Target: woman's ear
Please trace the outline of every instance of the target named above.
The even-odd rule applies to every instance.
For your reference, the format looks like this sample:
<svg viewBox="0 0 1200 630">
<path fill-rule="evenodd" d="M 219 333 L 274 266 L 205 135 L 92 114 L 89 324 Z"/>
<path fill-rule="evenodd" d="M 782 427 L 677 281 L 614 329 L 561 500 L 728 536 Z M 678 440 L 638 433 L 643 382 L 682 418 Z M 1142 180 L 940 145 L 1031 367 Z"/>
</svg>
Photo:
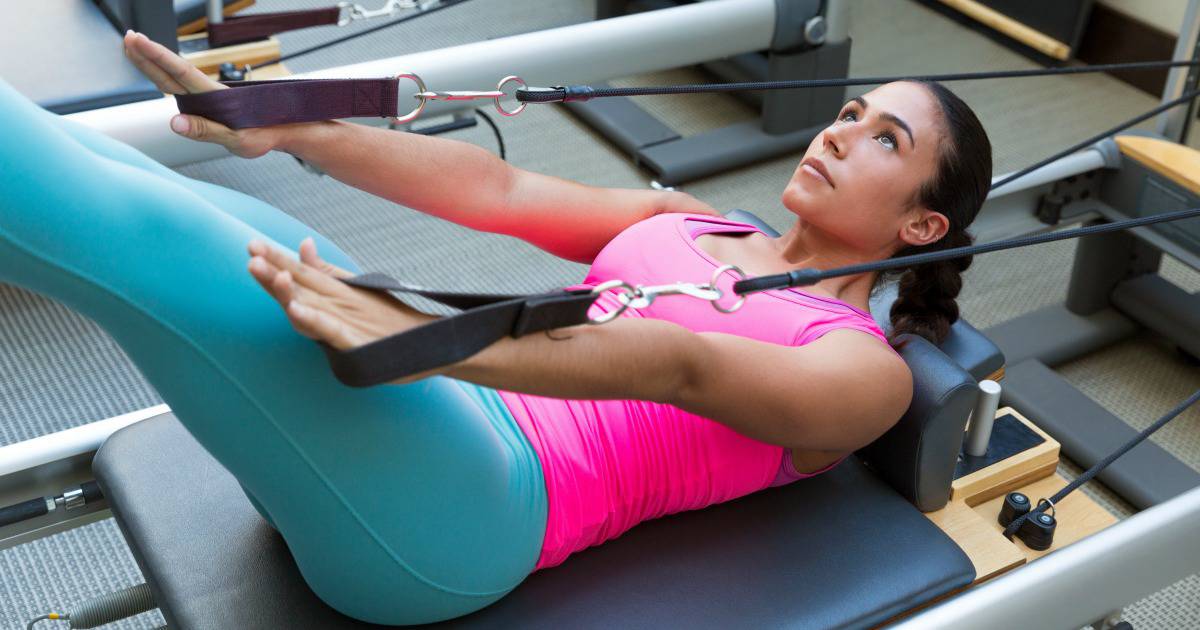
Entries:
<svg viewBox="0 0 1200 630">
<path fill-rule="evenodd" d="M 949 227 L 949 221 L 946 216 L 941 213 L 921 207 L 916 207 L 909 219 L 901 228 L 899 238 L 910 246 L 922 246 L 938 241 L 947 234 Z"/>
</svg>

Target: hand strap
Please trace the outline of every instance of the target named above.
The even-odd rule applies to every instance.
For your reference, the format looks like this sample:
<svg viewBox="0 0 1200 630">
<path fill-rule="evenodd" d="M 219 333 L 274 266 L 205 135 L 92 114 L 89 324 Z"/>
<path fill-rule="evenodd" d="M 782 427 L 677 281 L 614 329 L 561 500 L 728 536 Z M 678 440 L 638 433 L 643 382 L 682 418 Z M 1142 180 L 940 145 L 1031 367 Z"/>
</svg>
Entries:
<svg viewBox="0 0 1200 630">
<path fill-rule="evenodd" d="M 225 82 L 230 89 L 175 96 L 180 113 L 204 117 L 235 129 L 356 117 L 397 117 L 398 78 L 369 79 L 303 79 Z"/>
<path fill-rule="evenodd" d="M 374 386 L 456 363 L 468 358 L 506 336 L 517 337 L 537 332 L 589 322 L 587 312 L 598 296 L 589 289 L 571 290 L 523 296 L 484 294 L 447 293 L 403 284 L 383 274 L 372 273 L 341 280 L 351 286 L 389 294 L 393 292 L 414 294 L 463 310 L 460 314 L 441 318 L 425 325 L 343 352 L 322 343 L 334 374 L 343 383 L 352 387 Z"/>
</svg>

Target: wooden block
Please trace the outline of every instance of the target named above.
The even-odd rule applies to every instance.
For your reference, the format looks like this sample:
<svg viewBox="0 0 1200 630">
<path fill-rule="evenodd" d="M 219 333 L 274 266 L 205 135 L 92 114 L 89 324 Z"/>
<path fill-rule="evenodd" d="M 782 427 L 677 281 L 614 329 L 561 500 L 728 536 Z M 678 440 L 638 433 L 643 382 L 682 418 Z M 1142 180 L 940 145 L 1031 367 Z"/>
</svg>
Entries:
<svg viewBox="0 0 1200 630">
<path fill-rule="evenodd" d="M 252 71 L 252 75 L 246 79 L 259 80 L 284 78 L 291 75 L 290 70 L 282 63 L 276 64 Z"/>
<path fill-rule="evenodd" d="M 973 0 L 938 0 L 943 4 L 1050 57 L 1061 60 L 1069 59 L 1070 47 L 1066 44 Z"/>
<path fill-rule="evenodd" d="M 961 548 L 975 566 L 976 584 L 1027 562 L 1024 552 L 987 523 L 984 516 L 964 503 L 957 501 L 953 501 L 942 509 L 925 515 L 948 535 Z"/>
<path fill-rule="evenodd" d="M 1200 152 L 1189 147 L 1163 139 L 1132 135 L 1122 135 L 1114 138 L 1122 153 L 1195 194 L 1200 195 Z"/>
<path fill-rule="evenodd" d="M 1066 497 L 1055 508 L 1055 515 L 1058 520 L 1056 527 L 1053 547 L 1044 551 L 1031 550 L 1014 537 L 1014 542 L 1026 559 L 1032 561 L 1052 551 L 1057 550 L 1116 523 L 1118 519 L 1104 508 L 1090 499 L 1082 490 L 1077 489 Z M 1056 474 L 1019 488 L 1036 504 L 1041 498 L 1049 497 L 1067 485 L 1068 481 Z M 973 511 L 989 524 L 994 532 L 1000 533 L 1004 530 L 996 520 L 1003 503 L 1003 497 L 998 497 L 973 507 Z"/>
<path fill-rule="evenodd" d="M 188 23 L 177 28 L 177 35 L 180 36 L 188 35 L 200 32 L 206 29 L 207 25 L 207 16 Z M 225 16 L 229 16 L 254 4 L 256 0 L 242 0 L 228 5 L 222 11 Z"/>
<path fill-rule="evenodd" d="M 252 65 L 275 59 L 280 57 L 280 43 L 275 37 L 270 38 L 182 55 L 186 59 L 206 74 L 213 74 L 218 72 L 221 64 L 228 62 L 234 63 L 239 68 L 248 64 Z M 205 38 L 205 33 L 181 37 L 180 41 Z"/>
<path fill-rule="evenodd" d="M 1034 447 L 987 467 L 953 481 L 951 500 L 973 506 L 1009 492 L 1027 483 L 1053 474 L 1057 466 L 1060 447 L 1058 442 L 1011 408 L 1007 407 L 997 411 L 997 417 L 1007 414 L 1011 415 L 1042 437 L 1046 441 Z"/>
<path fill-rule="evenodd" d="M 988 376 L 986 380 L 990 380 L 998 382 L 1002 381 L 1005 375 L 1005 367 L 1001 366 L 1000 368 Z"/>
</svg>

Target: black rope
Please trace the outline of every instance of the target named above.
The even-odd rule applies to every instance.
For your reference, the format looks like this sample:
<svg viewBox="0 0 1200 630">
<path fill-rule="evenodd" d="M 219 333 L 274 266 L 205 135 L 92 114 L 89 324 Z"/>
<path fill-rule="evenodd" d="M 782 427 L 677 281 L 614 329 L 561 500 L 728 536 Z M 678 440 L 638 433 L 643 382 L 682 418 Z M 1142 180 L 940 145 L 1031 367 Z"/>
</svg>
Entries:
<svg viewBox="0 0 1200 630">
<path fill-rule="evenodd" d="M 464 2 L 469 0 L 445 0 L 440 4 L 428 9 L 421 10 L 404 16 L 392 21 L 345 36 L 305 49 L 284 55 L 278 58 L 252 66 L 248 64 L 245 68 L 247 72 L 267 67 L 306 55 L 360 37 L 421 17 L 428 15 Z"/>
<path fill-rule="evenodd" d="M 1090 468 L 1049 498 L 1050 504 L 1041 503 L 1029 512 L 1013 520 L 1006 528 L 1003 533 L 1009 540 L 1015 534 L 1023 523 L 1030 518 L 1045 511 L 1050 505 L 1059 503 L 1065 496 L 1093 478 L 1107 466 L 1133 448 L 1187 409 L 1200 400 L 1200 389 L 1169 412 L 1121 447 Z"/>
<path fill-rule="evenodd" d="M 811 285 L 827 279 L 865 273 L 885 271 L 986 253 L 1117 231 L 1160 223 L 1200 217 L 1200 207 L 1132 219 L 1043 234 L 893 258 L 825 270 L 807 268 L 794 270 L 790 272 L 740 280 L 732 286 L 735 293 L 743 295 L 761 291 Z"/>
<path fill-rule="evenodd" d="M 501 133 L 498 127 L 489 115 L 487 115 L 482 109 L 474 109 L 475 113 L 486 122 L 487 125 L 490 126 L 495 135 L 498 145 L 499 155 L 501 159 L 506 161 L 506 147 Z"/>
<path fill-rule="evenodd" d="M 947 82 L 986 79 L 1015 78 L 1095 73 L 1102 72 L 1146 70 L 1200 65 L 1200 60 L 1171 60 L 1142 62 L 985 72 L 898 76 L 794 80 L 759 82 L 749 82 L 618 88 L 594 88 L 587 86 L 519 89 L 515 94 L 518 101 L 532 103 L 544 103 L 607 97 L 731 92 L 872 85 L 908 80 Z"/>
<path fill-rule="evenodd" d="M 1194 90 L 1178 98 L 1160 105 L 1135 118 L 1126 121 L 1106 131 L 1078 143 L 1043 160 L 1022 169 L 992 184 L 991 189 L 993 190 L 1018 179 L 1049 164 L 1086 147 L 1146 120 L 1176 106 L 1186 103 L 1200 95 L 1200 90 Z"/>
</svg>

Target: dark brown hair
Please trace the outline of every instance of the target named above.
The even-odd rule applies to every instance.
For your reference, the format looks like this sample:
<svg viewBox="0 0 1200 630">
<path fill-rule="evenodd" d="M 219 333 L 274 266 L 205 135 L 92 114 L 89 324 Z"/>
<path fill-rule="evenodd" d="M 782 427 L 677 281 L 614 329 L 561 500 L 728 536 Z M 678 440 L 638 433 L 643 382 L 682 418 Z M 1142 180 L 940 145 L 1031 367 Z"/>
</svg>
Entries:
<svg viewBox="0 0 1200 630">
<path fill-rule="evenodd" d="M 896 253 L 896 257 L 970 245 L 973 238 L 965 231 L 978 213 L 989 192 L 992 173 L 992 154 L 990 142 L 981 123 L 967 104 L 940 83 L 922 81 L 917 83 L 929 91 L 940 107 L 943 127 L 936 173 L 917 192 L 914 203 L 945 215 L 949 222 L 947 234 L 941 239 L 928 245 L 907 247 Z M 899 273 L 898 296 L 891 309 L 892 338 L 905 333 L 917 334 L 939 344 L 960 315 L 956 299 L 962 287 L 961 273 L 972 263 L 969 257 L 912 267 L 905 271 L 891 273 L 889 280 Z"/>
</svg>

